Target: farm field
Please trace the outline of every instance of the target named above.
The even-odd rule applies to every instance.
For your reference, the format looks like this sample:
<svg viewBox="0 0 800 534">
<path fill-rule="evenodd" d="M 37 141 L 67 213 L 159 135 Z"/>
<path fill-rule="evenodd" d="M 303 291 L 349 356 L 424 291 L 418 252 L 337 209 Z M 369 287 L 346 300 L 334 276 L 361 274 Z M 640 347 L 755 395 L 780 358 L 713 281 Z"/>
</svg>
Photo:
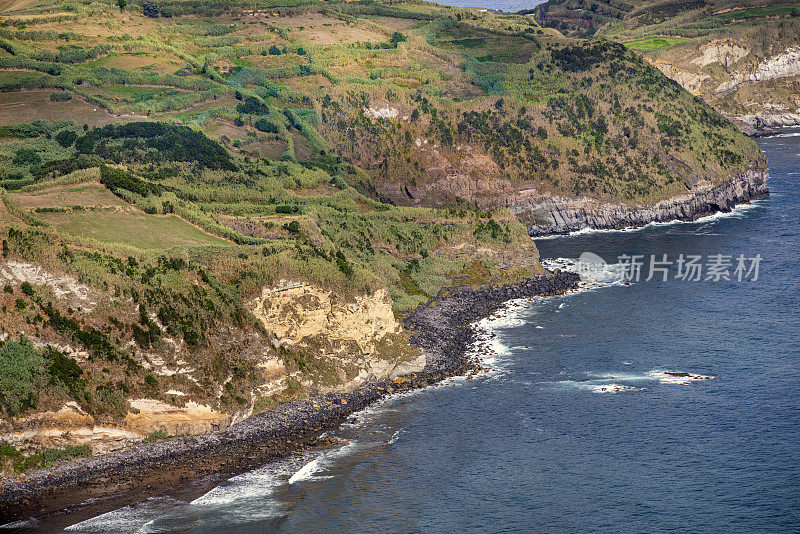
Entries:
<svg viewBox="0 0 800 534">
<path fill-rule="evenodd" d="M 49 99 L 54 90 L 29 90 L 27 91 L 0 93 L 0 124 L 11 124 L 31 122 L 39 120 L 50 121 L 67 118 L 79 124 L 87 124 L 91 126 L 98 126 L 127 121 L 134 119 L 146 120 L 146 117 L 137 117 L 132 114 L 120 117 L 112 114 L 100 106 L 87 102 L 76 96 L 65 102 L 54 102 Z"/>
<path fill-rule="evenodd" d="M 43 213 L 38 215 L 60 231 L 73 236 L 89 238 L 108 243 L 117 243 L 143 249 L 166 249 L 178 246 L 225 245 L 229 243 L 214 236 L 208 235 L 190 224 L 175 216 L 156 216 L 129 210 L 78 211 L 70 213 Z"/>
<path fill-rule="evenodd" d="M 106 55 L 87 63 L 87 66 L 95 67 L 119 68 L 123 69 L 141 71 L 153 71 L 162 74 L 170 74 L 178 71 L 185 66 L 185 62 L 182 62 L 178 59 L 163 53 L 153 53 L 145 51 L 133 51 Z"/>
<path fill-rule="evenodd" d="M 63 208 L 73 206 L 95 207 L 118 206 L 125 206 L 125 202 L 113 194 L 104 186 L 98 182 L 85 182 L 80 184 L 54 187 L 31 193 L 13 193 L 9 195 L 21 209 L 30 210 L 41 208 Z"/>
</svg>

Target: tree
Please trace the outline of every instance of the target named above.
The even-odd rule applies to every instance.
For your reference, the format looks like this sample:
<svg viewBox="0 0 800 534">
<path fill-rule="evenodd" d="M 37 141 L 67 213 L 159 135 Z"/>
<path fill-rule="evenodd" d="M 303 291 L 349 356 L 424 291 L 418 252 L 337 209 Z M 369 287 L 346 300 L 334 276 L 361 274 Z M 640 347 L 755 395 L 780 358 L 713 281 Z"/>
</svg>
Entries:
<svg viewBox="0 0 800 534">
<path fill-rule="evenodd" d="M 27 296 L 31 297 L 34 295 L 34 291 L 33 287 L 31 283 L 27 281 L 26 281 L 21 284 L 20 288 L 23 294 L 27 295 Z"/>
<path fill-rule="evenodd" d="M 36 164 L 41 163 L 42 159 L 40 155 L 33 150 L 24 148 L 17 151 L 13 160 L 14 165 L 32 165 Z"/>
<path fill-rule="evenodd" d="M 247 97 L 245 101 L 237 105 L 236 109 L 238 113 L 258 115 L 264 115 L 269 113 L 269 109 L 267 105 L 263 104 L 258 98 L 252 97 Z"/>
<path fill-rule="evenodd" d="M 269 49 L 269 54 L 272 55 L 279 55 L 281 54 L 281 50 L 275 45 L 272 45 Z"/>
<path fill-rule="evenodd" d="M 287 231 L 289 233 L 295 235 L 300 233 L 301 228 L 299 222 L 295 220 L 283 225 L 283 229 Z"/>
<path fill-rule="evenodd" d="M 354 274 L 354 270 L 352 266 L 341 251 L 337 251 L 336 256 L 336 262 L 339 269 L 347 278 L 351 278 Z"/>
<path fill-rule="evenodd" d="M 55 136 L 56 141 L 63 147 L 66 148 L 73 145 L 78 137 L 76 133 L 70 130 L 63 130 Z"/>
<path fill-rule="evenodd" d="M 142 13 L 146 16 L 152 18 L 159 18 L 159 10 L 157 6 L 154 2 L 148 1 L 142 4 Z"/>
<path fill-rule="evenodd" d="M 10 416 L 15 416 L 29 408 L 35 408 L 38 402 L 39 392 L 46 384 L 45 360 L 35 348 L 31 342 L 23 338 L 19 342 L 11 340 L 5 343 L 0 351 L 0 402 Z"/>
<path fill-rule="evenodd" d="M 127 0 L 117 0 L 116 4 L 117 4 L 121 12 L 122 11 L 123 11 L 127 5 Z"/>
<path fill-rule="evenodd" d="M 277 126 L 269 120 L 261 118 L 254 125 L 256 129 L 266 133 L 276 133 L 279 131 Z"/>
</svg>

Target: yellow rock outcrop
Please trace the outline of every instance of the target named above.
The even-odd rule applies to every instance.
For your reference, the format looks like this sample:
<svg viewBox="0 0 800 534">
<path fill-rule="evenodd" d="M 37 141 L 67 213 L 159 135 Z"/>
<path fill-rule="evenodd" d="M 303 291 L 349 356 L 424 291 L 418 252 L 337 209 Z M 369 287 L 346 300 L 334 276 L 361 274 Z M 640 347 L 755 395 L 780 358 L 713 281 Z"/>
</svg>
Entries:
<svg viewBox="0 0 800 534">
<path fill-rule="evenodd" d="M 125 420 L 125 427 L 129 429 L 146 435 L 156 431 L 164 432 L 170 435 L 196 435 L 210 432 L 228 426 L 230 419 L 229 415 L 192 401 L 187 402 L 183 407 L 173 406 L 154 399 L 137 399 L 129 402 L 134 411 L 127 413 Z"/>
<path fill-rule="evenodd" d="M 349 390 L 373 379 L 380 379 L 421 370 L 425 363 L 424 354 L 409 345 L 407 337 L 392 311 L 392 303 L 385 288 L 347 303 L 332 292 L 302 283 L 282 281 L 276 287 L 263 289 L 261 296 L 251 302 L 251 310 L 275 336 L 280 344 L 287 352 L 287 362 L 297 379 L 305 385 L 322 391 Z"/>
</svg>

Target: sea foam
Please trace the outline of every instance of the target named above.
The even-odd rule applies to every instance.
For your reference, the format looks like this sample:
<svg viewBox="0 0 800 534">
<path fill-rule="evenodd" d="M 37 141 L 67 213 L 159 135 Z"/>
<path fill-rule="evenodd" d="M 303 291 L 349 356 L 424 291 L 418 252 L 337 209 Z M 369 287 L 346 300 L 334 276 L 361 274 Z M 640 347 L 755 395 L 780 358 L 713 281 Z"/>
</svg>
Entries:
<svg viewBox="0 0 800 534">
<path fill-rule="evenodd" d="M 137 503 L 120 508 L 100 515 L 70 526 L 65 529 L 66 532 L 85 533 L 130 532 L 140 532 L 150 522 L 176 508 L 184 505 L 187 503 L 165 496 L 154 496 Z"/>
<path fill-rule="evenodd" d="M 649 382 L 655 382 L 666 385 L 687 385 L 715 379 L 715 375 L 707 375 L 678 371 L 655 369 L 640 374 L 627 372 L 586 373 L 587 380 L 565 380 L 554 383 L 561 388 L 585 390 L 595 393 L 615 393 L 629 391 L 638 391 L 646 389 L 643 385 Z M 624 365 L 631 365 L 630 362 L 623 362 Z"/>
</svg>

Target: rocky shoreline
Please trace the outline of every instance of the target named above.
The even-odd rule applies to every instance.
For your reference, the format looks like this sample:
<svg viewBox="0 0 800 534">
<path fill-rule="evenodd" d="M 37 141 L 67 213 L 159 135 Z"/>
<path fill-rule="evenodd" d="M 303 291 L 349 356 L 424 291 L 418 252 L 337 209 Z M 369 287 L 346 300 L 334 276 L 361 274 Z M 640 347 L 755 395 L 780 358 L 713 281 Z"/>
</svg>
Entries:
<svg viewBox="0 0 800 534">
<path fill-rule="evenodd" d="M 760 113 L 756 114 L 736 116 L 731 119 L 734 124 L 745 134 L 751 137 L 765 137 L 777 134 L 779 128 L 787 128 L 800 126 L 800 113 Z"/>
<path fill-rule="evenodd" d="M 529 233 L 532 237 L 555 234 L 565 234 L 585 229 L 607 230 L 640 227 L 653 222 L 690 221 L 719 212 L 729 212 L 738 204 L 769 196 L 769 190 L 766 184 L 768 173 L 766 169 L 754 168 L 743 172 L 715 187 L 698 185 L 685 194 L 664 200 L 652 205 L 628 205 L 620 203 L 603 202 L 596 199 L 558 197 L 525 199 L 514 204 L 511 209 L 527 222 Z"/>
<path fill-rule="evenodd" d="M 460 374 L 476 364 L 467 357 L 468 348 L 475 340 L 474 322 L 493 313 L 509 300 L 534 296 L 558 294 L 577 286 L 578 277 L 575 273 L 559 272 L 524 280 L 519 283 L 478 289 L 460 287 L 443 289 L 427 304 L 405 319 L 405 326 L 411 333 L 411 342 L 426 352 L 427 362 L 423 371 L 397 380 L 385 380 L 367 385 L 350 393 L 337 393 L 285 404 L 214 433 L 190 438 L 176 438 L 104 455 L 72 461 L 19 476 L 0 479 L 0 524 L 32 517 L 39 518 L 49 526 L 64 526 L 145 498 L 204 479 L 206 487 L 215 485 L 227 478 L 305 448 L 324 445 L 318 438 L 324 431 L 340 424 L 346 417 L 395 391 L 424 387 L 448 377 Z"/>
<path fill-rule="evenodd" d="M 767 137 L 780 134 L 783 129 L 800 127 L 800 113 L 788 113 L 784 114 L 773 114 L 751 115 L 740 116 L 733 119 L 734 124 L 744 133 L 749 136 L 755 138 Z"/>
</svg>

